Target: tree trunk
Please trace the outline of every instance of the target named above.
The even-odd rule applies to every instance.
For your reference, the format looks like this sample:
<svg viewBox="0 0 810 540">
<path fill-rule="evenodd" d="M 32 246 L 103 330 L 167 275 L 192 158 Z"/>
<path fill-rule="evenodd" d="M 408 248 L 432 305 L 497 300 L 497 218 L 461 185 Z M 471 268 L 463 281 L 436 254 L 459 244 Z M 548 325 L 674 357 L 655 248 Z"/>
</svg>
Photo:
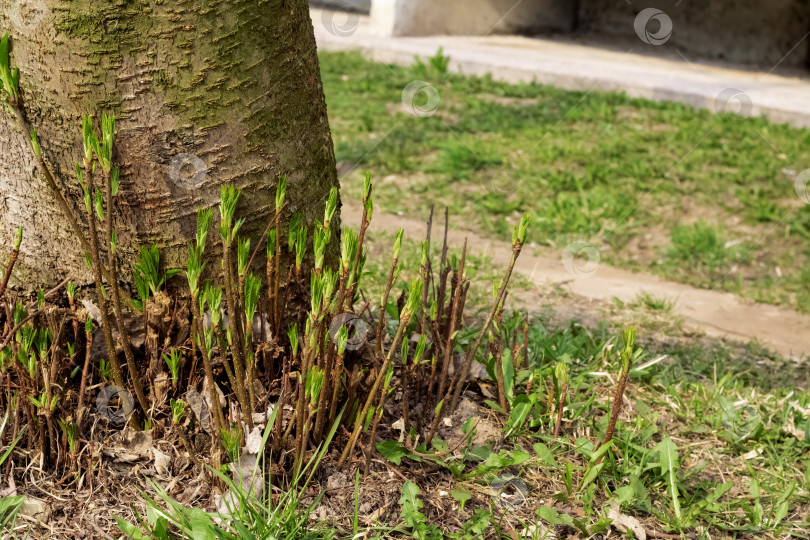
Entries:
<svg viewBox="0 0 810 540">
<path fill-rule="evenodd" d="M 115 220 L 120 256 L 125 268 L 131 266 L 139 245 L 156 242 L 168 267 L 184 267 L 187 243 L 195 234 L 196 207 L 217 207 L 221 184 L 231 182 L 244 190 L 236 215 L 247 218 L 243 231 L 257 241 L 272 215 L 278 174 L 289 174 L 288 204 L 281 230 L 293 211 L 302 211 L 306 225 L 320 218 L 329 191 L 338 182 L 307 0 L 13 0 L 0 11 L 0 36 L 6 29 L 12 37 L 12 62 L 21 69 L 20 88 L 28 122 L 39 132 L 45 158 L 77 214 L 83 216 L 81 195 L 74 169 L 81 156 L 81 115 L 115 112 L 117 119 L 115 163 L 122 167 Z M 4 110 L 0 118 L 0 245 L 4 245 L 18 225 L 25 226 L 25 236 L 14 282 L 32 288 L 50 285 L 68 276 L 81 283 L 91 280 L 78 240 L 67 225 L 36 166 L 27 135 L 19 129 L 12 114 Z M 219 238 L 215 228 L 210 238 Z"/>
</svg>

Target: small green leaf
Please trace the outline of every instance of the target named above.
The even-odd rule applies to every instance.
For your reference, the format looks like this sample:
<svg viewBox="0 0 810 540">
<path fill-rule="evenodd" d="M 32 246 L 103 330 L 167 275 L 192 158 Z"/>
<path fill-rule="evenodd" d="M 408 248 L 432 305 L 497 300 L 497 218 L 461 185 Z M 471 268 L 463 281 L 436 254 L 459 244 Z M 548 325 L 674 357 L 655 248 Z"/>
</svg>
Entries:
<svg viewBox="0 0 810 540">
<path fill-rule="evenodd" d="M 538 456 L 545 465 L 551 467 L 557 468 L 558 464 L 555 459 L 551 450 L 543 443 L 535 443 L 533 446 L 534 451 L 538 454 Z"/>
<path fill-rule="evenodd" d="M 676 517 L 680 520 L 682 515 L 678 494 L 678 486 L 677 473 L 680 467 L 678 459 L 677 448 L 668 435 L 656 446 L 659 461 L 658 464 L 662 474 L 666 477 L 669 495 L 672 499 L 673 509 Z"/>
</svg>

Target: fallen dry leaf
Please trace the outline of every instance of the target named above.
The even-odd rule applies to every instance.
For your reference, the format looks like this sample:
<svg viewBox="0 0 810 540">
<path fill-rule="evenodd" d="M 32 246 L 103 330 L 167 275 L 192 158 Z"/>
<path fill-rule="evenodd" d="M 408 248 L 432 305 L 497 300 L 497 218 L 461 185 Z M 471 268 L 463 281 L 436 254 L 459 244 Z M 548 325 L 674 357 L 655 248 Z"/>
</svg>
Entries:
<svg viewBox="0 0 810 540">
<path fill-rule="evenodd" d="M 638 540 L 646 540 L 647 536 L 646 532 L 639 520 L 631 516 L 626 515 L 622 513 L 619 504 L 614 499 L 611 503 L 607 517 L 612 520 L 612 526 L 624 534 L 629 530 L 633 531 L 634 537 Z"/>
</svg>

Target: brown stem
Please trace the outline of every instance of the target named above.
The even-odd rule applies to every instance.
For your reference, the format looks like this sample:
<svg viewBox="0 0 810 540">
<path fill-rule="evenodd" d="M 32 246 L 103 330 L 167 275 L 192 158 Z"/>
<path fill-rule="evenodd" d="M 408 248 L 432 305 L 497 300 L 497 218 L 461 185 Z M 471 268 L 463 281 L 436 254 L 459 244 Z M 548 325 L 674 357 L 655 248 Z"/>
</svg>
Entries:
<svg viewBox="0 0 810 540">
<path fill-rule="evenodd" d="M 345 303 L 350 305 L 354 298 L 354 294 L 359 280 L 358 272 L 360 259 L 362 254 L 363 244 L 366 231 L 370 223 L 367 212 L 368 204 L 373 189 L 373 185 L 369 187 L 368 196 L 363 199 L 363 211 L 360 231 L 358 237 L 358 243 L 353 268 L 353 272 L 349 274 L 354 277 L 352 281 L 347 287 L 345 298 L 340 298 L 338 304 L 338 313 L 343 312 L 341 307 Z"/>
<path fill-rule="evenodd" d="M 113 227 L 111 179 L 109 172 L 104 171 L 104 182 L 105 196 L 107 204 L 106 227 L 108 257 L 109 255 L 109 268 L 111 280 L 109 284 L 112 294 L 112 307 L 114 312 L 120 340 L 124 353 L 135 393 L 143 412 L 149 417 L 151 416 L 149 405 L 143 390 L 142 378 L 134 357 L 128 332 L 124 323 L 121 305 L 120 291 L 117 274 L 117 265 L 115 253 L 112 244 Z M 92 175 L 92 171 L 86 166 L 86 174 Z"/>
<path fill-rule="evenodd" d="M 383 413 L 384 403 L 388 393 L 387 388 L 383 387 L 380 392 L 380 396 L 376 412 L 372 424 L 372 428 L 370 434 L 368 452 L 366 458 L 363 475 L 366 476 L 368 472 L 372 455 L 375 450 L 374 440 L 375 438 L 378 425 Z"/>
<path fill-rule="evenodd" d="M 242 345 L 239 340 L 238 323 L 238 313 L 236 305 L 236 294 L 233 289 L 232 274 L 231 247 L 228 242 L 223 242 L 224 262 L 223 274 L 226 292 L 226 300 L 228 305 L 229 325 L 232 343 L 231 351 L 234 362 L 234 371 L 237 395 L 243 410 L 249 430 L 253 430 L 252 407 L 241 380 L 245 375 L 245 365 L 242 357 L 243 351 Z"/>
<path fill-rule="evenodd" d="M 466 279 L 464 273 L 466 259 L 467 239 L 465 238 L 459 270 L 459 281 L 452 294 L 450 321 L 450 325 L 447 334 L 447 341 L 445 346 L 441 372 L 439 378 L 439 383 L 438 390 L 434 395 L 430 388 L 428 392 L 431 406 L 433 408 L 433 402 L 432 397 L 435 395 L 446 399 L 445 392 L 449 370 L 449 365 L 452 360 L 453 346 L 455 338 L 456 326 L 461 316 L 462 304 L 465 289 L 464 286 Z M 441 419 L 441 409 L 437 412 L 434 412 L 434 416 L 426 443 L 429 445 L 438 428 L 439 423 Z M 442 403 L 442 409 L 447 404 Z"/>
<path fill-rule="evenodd" d="M 327 398 L 332 395 L 332 389 L 330 384 L 334 382 L 330 375 L 333 371 L 333 367 L 335 363 L 336 352 L 336 348 L 333 344 L 326 354 L 325 361 L 322 366 L 324 377 L 318 402 L 316 420 L 313 434 L 313 438 L 317 443 L 320 442 L 324 427 L 329 414 Z M 320 336 L 320 343 L 323 343 L 323 336 Z"/>
<path fill-rule="evenodd" d="M 205 372 L 208 379 L 209 393 L 214 420 L 216 426 L 214 440 L 221 445 L 220 434 L 226 427 L 225 420 L 221 409 L 215 380 L 208 348 L 205 342 L 204 331 L 199 304 L 196 297 L 197 295 L 193 293 L 191 302 L 194 319 L 197 321 L 197 333 L 200 338 L 200 350 L 202 355 Z"/>
<path fill-rule="evenodd" d="M 617 421 L 623 405 L 623 397 L 627 384 L 630 368 L 630 361 L 626 367 L 617 383 L 613 396 L 613 404 L 608 426 L 602 445 L 604 445 L 611 441 L 614 433 Z"/>
<path fill-rule="evenodd" d="M 85 236 L 81 228 L 76 214 L 70 205 L 69 206 L 54 178 L 43 157 L 34 154 L 49 188 L 57 203 L 79 241 L 85 253 L 92 253 L 92 246 Z M 23 130 L 29 137 L 32 131 L 30 126 L 23 114 L 23 104 L 18 100 L 18 103 L 12 107 L 18 122 Z M 105 267 L 101 266 L 99 271 L 108 282 L 113 282 L 112 277 Z M 134 305 L 131 299 L 127 294 L 122 292 L 122 297 L 126 304 L 130 309 L 135 310 Z"/>
<path fill-rule="evenodd" d="M 88 375 L 90 371 L 90 366 L 91 352 L 93 340 L 93 335 L 92 330 L 90 332 L 86 332 L 86 350 L 85 359 L 83 367 L 78 398 L 77 413 L 77 435 L 82 432 L 84 417 L 83 403 L 86 391 Z"/>
<path fill-rule="evenodd" d="M 398 256 L 397 258 L 392 258 L 392 263 L 389 272 L 385 290 L 380 308 L 380 313 L 377 330 L 376 341 L 376 354 L 374 358 L 375 365 L 381 359 L 385 357 L 384 345 L 383 345 L 385 329 L 385 313 L 388 300 L 393 283 L 395 273 L 398 260 Z"/>
<path fill-rule="evenodd" d="M 273 329 L 274 337 L 279 336 L 281 331 L 281 325 L 278 300 L 279 296 L 279 283 L 281 278 L 280 267 L 280 245 L 281 241 L 280 234 L 280 225 L 278 217 L 280 214 L 280 210 L 276 212 L 275 227 L 276 236 L 275 249 L 275 273 L 273 287 L 273 294 L 272 298 L 273 302 Z M 270 283 L 268 280 L 268 288 L 270 287 Z"/>
<path fill-rule="evenodd" d="M 277 449 L 280 449 L 282 438 L 282 423 L 284 407 L 289 393 L 289 373 L 291 369 L 291 364 L 295 359 L 295 355 L 289 360 L 285 360 L 282 366 L 282 378 L 275 422 L 275 438 L 276 436 L 275 444 Z M 293 423 L 291 418 L 290 423 L 291 425 Z"/>
<path fill-rule="evenodd" d="M 421 269 L 421 277 L 423 281 L 423 287 L 421 301 L 422 312 L 421 314 L 419 327 L 420 329 L 420 333 L 425 333 L 425 322 L 428 309 L 427 299 L 429 288 L 429 281 L 427 278 L 427 267 L 430 266 L 430 247 L 431 233 L 434 209 L 434 205 L 431 204 L 429 217 L 427 223 L 426 241 L 427 245 L 426 247 L 427 257 L 426 264 Z"/>
<path fill-rule="evenodd" d="M 462 369 L 456 374 L 452 396 L 450 403 L 449 411 L 454 411 L 458 403 L 464 384 L 466 378 L 472 365 L 473 360 L 483 338 L 494 318 L 504 298 L 507 287 L 522 246 L 518 240 L 513 246 L 513 251 L 509 266 L 499 290 L 493 307 L 473 346 L 468 351 Z"/>
<path fill-rule="evenodd" d="M 464 273 L 466 261 L 467 241 L 465 237 L 459 268 L 459 281 L 452 299 L 450 326 L 447 335 L 447 343 L 445 347 L 445 353 L 442 365 L 442 370 L 439 377 L 438 396 L 443 396 L 446 388 L 449 367 L 452 357 L 454 338 L 457 325 L 461 315 L 460 310 L 463 288 L 466 278 Z"/>
<path fill-rule="evenodd" d="M 119 388 L 126 389 L 120 363 L 118 359 L 113 337 L 107 302 L 103 287 L 98 239 L 94 216 L 94 211 L 92 207 L 88 209 L 88 216 L 90 235 L 90 254 L 96 290 L 102 321 L 102 327 L 114 381 Z M 92 168 L 89 160 L 85 160 L 86 181 L 92 199 L 94 192 Z M 129 400 L 123 400 L 126 416 L 131 415 Z"/>
<path fill-rule="evenodd" d="M 10 255 L 7 266 L 5 272 L 3 280 L 0 284 L 0 299 L 4 296 L 11 274 L 14 266 L 17 260 L 19 253 L 19 249 L 13 249 Z"/>
<path fill-rule="evenodd" d="M 266 228 L 257 243 L 251 256 L 248 261 L 246 268 L 248 271 L 251 267 L 252 263 L 264 240 L 271 227 L 275 224 L 278 228 L 278 220 L 280 215 L 280 211 L 285 207 L 286 207 L 287 203 L 285 202 L 280 210 L 276 212 L 275 216 L 270 220 Z M 278 245 L 278 232 L 276 236 L 277 242 Z M 268 284 L 269 287 L 269 281 Z"/>
<path fill-rule="evenodd" d="M 367 414 L 372 402 L 384 379 L 387 368 L 392 358 L 393 352 L 398 346 L 404 332 L 410 321 L 410 314 L 402 317 L 396 334 L 388 355 L 382 365 L 370 392 L 361 411 L 355 419 L 355 423 L 353 431 L 347 444 L 339 460 L 337 468 L 341 469 L 348 456 L 353 450 L 359 436 L 363 421 Z"/>
<path fill-rule="evenodd" d="M 501 302 L 501 306 L 496 315 L 495 320 L 495 334 L 490 345 L 490 349 L 492 353 L 495 367 L 495 371 L 498 393 L 499 405 L 508 415 L 509 411 L 509 406 L 506 395 L 503 367 L 503 348 L 501 330 L 500 331 L 505 302 Z"/>
<path fill-rule="evenodd" d="M 338 395 L 339 393 L 340 381 L 342 376 L 344 359 L 344 354 L 338 354 L 337 359 L 332 372 L 332 395 L 330 404 L 329 419 L 329 424 L 332 425 L 336 420 Z"/>
</svg>

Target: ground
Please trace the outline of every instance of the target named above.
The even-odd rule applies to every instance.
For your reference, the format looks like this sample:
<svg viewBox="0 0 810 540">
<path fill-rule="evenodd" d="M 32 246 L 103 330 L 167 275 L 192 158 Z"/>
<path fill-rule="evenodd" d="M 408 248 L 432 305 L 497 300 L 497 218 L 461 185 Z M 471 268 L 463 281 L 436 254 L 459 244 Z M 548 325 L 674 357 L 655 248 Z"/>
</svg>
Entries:
<svg viewBox="0 0 810 540">
<path fill-rule="evenodd" d="M 443 204 L 462 225 L 461 236 L 450 234 L 450 258 L 460 255 L 459 239 L 472 238 L 468 262 L 473 284 L 456 354 L 459 362 L 492 302 L 492 283 L 501 277 L 511 229 L 521 212 L 529 212 L 536 222 L 524 257 L 531 262 L 514 276 L 501 329 L 505 341 L 529 351 L 520 363 L 508 361 L 509 414 L 499 411 L 492 359 L 481 355 L 458 411 L 446 418 L 431 447 L 406 447 L 400 422 L 403 405 L 397 392 L 387 401 L 368 473 L 363 475 L 367 439 L 344 469 L 337 469 L 338 449 L 326 449 L 310 482 L 289 488 L 289 478 L 278 478 L 270 499 L 283 509 L 271 518 L 276 538 L 777 538 L 810 536 L 810 371 L 804 359 L 781 354 L 753 341 L 721 338 L 653 288 L 632 296 L 581 297 L 570 282 L 543 279 L 530 274 L 543 261 L 560 261 L 559 251 L 576 239 L 597 247 L 603 262 L 636 270 L 649 269 L 667 278 L 700 287 L 707 304 L 715 302 L 715 288 L 731 292 L 741 321 L 760 308 L 740 297 L 810 312 L 803 271 L 810 213 L 795 194 L 793 178 L 807 157 L 808 132 L 753 119 L 720 118 L 679 105 L 651 103 L 614 94 L 565 92 L 537 85 L 514 86 L 446 74 L 441 57 L 407 69 L 368 63 L 355 54 L 326 54 L 321 57 L 327 101 L 343 180 L 344 225 L 356 226 L 358 182 L 363 169 L 373 170 L 376 208 L 369 240 L 365 297 L 377 300 L 384 284 L 394 231 L 406 228 L 401 284 L 417 272 L 426 211 L 435 202 L 432 242 L 435 259 L 443 230 Z M 115 515 L 135 523 L 135 509 L 149 521 L 147 495 L 174 517 L 195 508 L 214 513 L 223 482 L 212 490 L 177 439 L 178 434 L 164 417 L 147 432 L 122 431 L 95 409 L 90 437 L 98 468 L 81 478 L 54 478 L 18 451 L 13 456 L 18 492 L 45 503 L 21 515 L 15 533 L 36 538 L 121 538 Z M 637 349 L 612 444 L 599 449 L 608 426 L 628 323 L 637 327 Z M 402 112 L 401 89 L 414 78 L 431 82 L 442 98 L 437 114 L 416 118 Z M 562 381 L 561 364 L 567 372 L 568 390 L 560 404 L 552 381 Z M 522 343 L 523 313 L 530 314 L 526 343 Z M 340 427 L 334 439 L 345 442 L 349 434 Z M 668 149 L 653 156 L 648 148 Z"/>
</svg>

